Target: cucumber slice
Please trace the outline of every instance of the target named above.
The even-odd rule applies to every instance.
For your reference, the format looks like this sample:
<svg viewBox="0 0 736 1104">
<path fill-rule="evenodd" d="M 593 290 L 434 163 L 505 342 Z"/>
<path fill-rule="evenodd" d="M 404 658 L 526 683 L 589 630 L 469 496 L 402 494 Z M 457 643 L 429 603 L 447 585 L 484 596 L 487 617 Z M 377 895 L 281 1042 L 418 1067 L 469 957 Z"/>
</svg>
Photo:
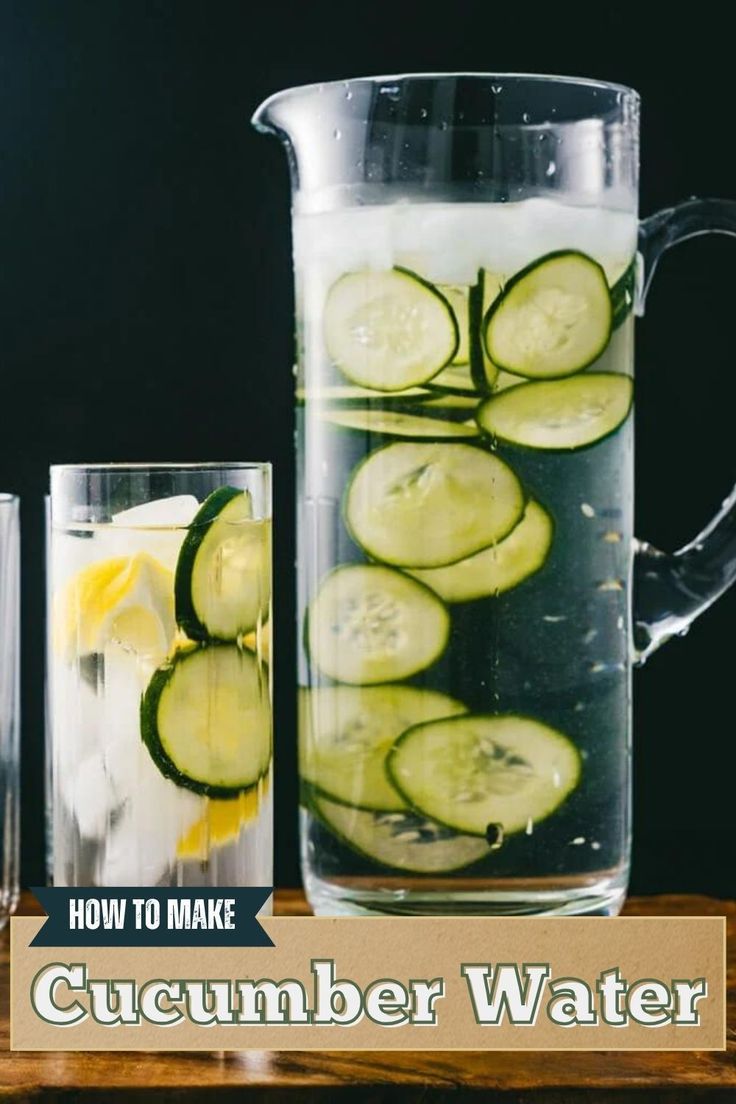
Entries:
<svg viewBox="0 0 736 1104">
<path fill-rule="evenodd" d="M 271 551 L 271 522 L 253 519 L 250 493 L 231 487 L 221 487 L 208 496 L 191 523 L 179 553 L 175 576 L 175 608 L 177 624 L 191 640 L 202 641 L 213 640 L 232 641 L 253 631 L 260 619 L 265 619 L 270 601 Z"/>
<path fill-rule="evenodd" d="M 554 525 L 550 516 L 537 502 L 529 501 L 522 519 L 512 532 L 499 543 L 454 564 L 444 567 L 408 572 L 427 585 L 447 603 L 466 602 L 489 596 L 496 596 L 516 586 L 541 569 L 546 561 L 553 540 Z"/>
<path fill-rule="evenodd" d="M 428 390 L 463 396 L 477 396 L 477 391 L 468 366 L 463 364 L 453 364 L 444 369 L 425 385 Z"/>
<path fill-rule="evenodd" d="M 354 408 L 346 410 L 331 409 L 317 414 L 320 419 L 341 427 L 364 432 L 368 434 L 396 436 L 418 439 L 427 438 L 438 440 L 454 438 L 471 438 L 479 436 L 476 422 L 455 422 L 394 411 L 365 408 Z"/>
<path fill-rule="evenodd" d="M 313 403 L 330 402 L 350 403 L 371 400 L 378 400 L 381 404 L 388 403 L 397 404 L 404 400 L 426 397 L 427 393 L 423 387 L 412 387 L 390 394 L 370 388 L 352 385 L 333 384 L 306 388 L 296 388 L 296 401 Z"/>
<path fill-rule="evenodd" d="M 339 682 L 365 685 L 405 679 L 431 665 L 444 650 L 449 637 L 450 621 L 446 608 L 433 592 L 422 584 L 395 570 L 384 566 L 356 564 L 338 567 L 326 577 L 308 611 L 306 635 L 310 658 L 323 673 Z"/>
<path fill-rule="evenodd" d="M 558 731 L 530 717 L 515 715 L 465 716 L 429 722 L 407 730 L 394 745 L 387 758 L 387 773 L 408 804 L 424 815 L 470 835 L 485 837 L 490 826 L 501 826 L 505 835 L 519 831 L 550 816 L 577 786 L 581 771 L 580 755 L 570 740 Z"/>
<path fill-rule="evenodd" d="M 324 310 L 324 335 L 328 353 L 341 372 L 354 383 L 385 392 L 395 392 L 427 381 L 453 360 L 458 348 L 459 338 L 457 323 L 451 306 L 437 288 L 408 270 L 395 268 L 390 270 L 353 272 L 340 277 L 328 292 Z"/>
<path fill-rule="evenodd" d="M 478 410 L 477 417 L 480 427 L 495 439 L 536 449 L 553 450 L 574 450 L 592 445 L 616 431 L 627 418 L 633 400 L 633 381 L 629 376 L 611 373 L 586 373 L 575 378 L 546 382 L 525 383 L 509 389 L 483 403 Z"/>
<path fill-rule="evenodd" d="M 616 329 L 622 324 L 633 308 L 636 294 L 637 266 L 637 259 L 635 256 L 624 272 L 613 285 L 611 289 L 611 295 L 613 314 L 612 328 Z"/>
<path fill-rule="evenodd" d="M 449 873 L 466 867 L 491 853 L 491 849 L 485 841 L 473 836 L 456 834 L 445 827 L 410 812 L 371 812 L 348 807 L 319 797 L 314 797 L 314 810 L 323 822 L 338 838 L 364 857 L 383 866 L 416 874 L 430 874 Z"/>
<path fill-rule="evenodd" d="M 393 443 L 371 453 L 354 471 L 346 496 L 345 513 L 348 530 L 371 557 L 393 564 L 414 567 L 435 567 L 458 561 L 503 539 L 520 520 L 525 505 L 523 488 L 513 471 L 493 453 L 462 443 L 436 444 Z"/>
<path fill-rule="evenodd" d="M 438 391 L 435 396 L 428 390 L 424 392 L 425 399 L 421 402 L 422 408 L 437 409 L 445 411 L 457 410 L 462 411 L 474 411 L 483 397 L 476 393 L 472 394 L 462 394 Z"/>
<path fill-rule="evenodd" d="M 468 303 L 469 291 L 468 287 L 460 285 L 437 285 L 438 289 L 451 306 L 455 318 L 458 331 L 458 345 L 451 362 L 452 365 L 467 365 L 469 360 L 468 337 Z"/>
<path fill-rule="evenodd" d="M 251 653 L 229 644 L 212 644 L 206 647 L 196 646 L 177 652 L 171 660 L 155 672 L 141 702 L 140 718 L 142 738 L 160 772 L 179 786 L 210 797 L 229 798 L 256 785 L 267 770 L 271 759 L 271 714 L 267 682 L 262 677 L 258 662 Z"/>
<path fill-rule="evenodd" d="M 564 251 L 548 254 L 534 262 L 511 279 L 484 318 L 483 329 L 486 352 L 498 367 L 528 378 L 561 378 L 581 371 L 600 356 L 610 340 L 613 317 L 611 297 L 603 268 L 594 260 L 581 252 Z"/>
<path fill-rule="evenodd" d="M 469 300 L 469 340 L 471 373 L 477 389 L 483 392 L 488 392 L 493 388 L 499 369 L 488 353 L 483 334 L 485 317 L 490 307 L 496 302 L 503 288 L 503 281 L 501 277 L 489 271 L 481 269 L 478 274 L 477 282 L 471 290 Z"/>
<path fill-rule="evenodd" d="M 466 712 L 465 706 L 444 694 L 414 687 L 390 684 L 370 687 L 338 686 L 299 690 L 299 766 L 302 779 L 331 800 L 359 808 L 380 811 L 404 810 L 406 804 L 388 780 L 385 771 L 385 758 L 397 737 L 407 728 L 421 722 Z"/>
</svg>

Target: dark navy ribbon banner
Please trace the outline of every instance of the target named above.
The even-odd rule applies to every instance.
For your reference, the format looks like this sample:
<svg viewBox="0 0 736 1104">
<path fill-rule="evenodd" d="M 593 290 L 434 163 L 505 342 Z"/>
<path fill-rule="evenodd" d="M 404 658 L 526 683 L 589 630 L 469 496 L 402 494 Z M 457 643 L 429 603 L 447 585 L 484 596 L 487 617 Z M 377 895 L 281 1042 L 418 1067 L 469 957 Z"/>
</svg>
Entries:
<svg viewBox="0 0 736 1104">
<path fill-rule="evenodd" d="M 272 887 L 224 888 L 160 888 L 142 887 L 108 888 L 32 887 L 32 891 L 49 916 L 30 945 L 74 947 L 106 946 L 269 947 L 274 943 L 261 926 L 255 915 L 272 894 Z M 180 926 L 169 926 L 177 920 Z"/>
</svg>

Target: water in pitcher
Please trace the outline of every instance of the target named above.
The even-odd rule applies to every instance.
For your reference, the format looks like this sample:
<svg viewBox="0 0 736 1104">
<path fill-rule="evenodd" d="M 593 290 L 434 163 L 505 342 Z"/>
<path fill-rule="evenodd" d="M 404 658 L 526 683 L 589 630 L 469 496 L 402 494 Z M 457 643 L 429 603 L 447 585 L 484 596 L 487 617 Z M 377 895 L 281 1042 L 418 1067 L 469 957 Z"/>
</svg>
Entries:
<svg viewBox="0 0 736 1104">
<path fill-rule="evenodd" d="M 615 912 L 623 896 L 628 838 L 629 598 L 632 534 L 632 346 L 636 221 L 631 214 L 531 199 L 516 203 L 396 203 L 297 216 L 294 229 L 298 318 L 299 590 L 303 637 L 300 659 L 300 757 L 303 863 L 309 897 L 319 912 L 443 913 Z"/>
<path fill-rule="evenodd" d="M 52 761 L 54 882 L 59 885 L 268 885 L 271 881 L 271 729 L 268 614 L 270 598 L 270 521 L 252 517 L 249 492 L 222 486 L 201 503 L 191 494 L 145 502 L 117 513 L 109 524 L 73 523 L 51 529 L 49 669 Z"/>
</svg>

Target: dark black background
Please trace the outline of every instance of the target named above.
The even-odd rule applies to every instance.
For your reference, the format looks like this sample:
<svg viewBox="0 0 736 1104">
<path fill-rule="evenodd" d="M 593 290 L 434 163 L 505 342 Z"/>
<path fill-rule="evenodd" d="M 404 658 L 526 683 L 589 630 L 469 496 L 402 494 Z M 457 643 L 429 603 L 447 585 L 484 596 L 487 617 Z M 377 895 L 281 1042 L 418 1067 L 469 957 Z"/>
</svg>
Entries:
<svg viewBox="0 0 736 1104">
<path fill-rule="evenodd" d="M 4 0 L 0 9 L 0 486 L 23 495 L 23 817 L 24 883 L 43 880 L 43 496 L 50 461 L 269 459 L 275 464 L 277 608 L 277 883 L 297 884 L 293 628 L 292 334 L 287 170 L 282 151 L 248 127 L 250 112 L 265 95 L 288 84 L 382 72 L 449 70 L 517 70 L 584 75 L 631 84 L 643 94 L 642 213 L 647 214 L 692 193 L 736 196 L 732 154 L 736 100 L 729 35 L 719 36 L 712 6 L 700 4 L 681 32 L 660 21 L 661 6 L 488 3 L 316 3 L 124 0 Z M 692 535 L 730 488 L 735 473 L 734 242 L 702 238 L 668 255 L 658 274 L 638 336 L 638 531 L 656 544 L 671 549 Z M 635 836 L 633 890 L 734 893 L 734 596 L 730 594 L 684 640 L 672 643 L 635 679 Z"/>
</svg>

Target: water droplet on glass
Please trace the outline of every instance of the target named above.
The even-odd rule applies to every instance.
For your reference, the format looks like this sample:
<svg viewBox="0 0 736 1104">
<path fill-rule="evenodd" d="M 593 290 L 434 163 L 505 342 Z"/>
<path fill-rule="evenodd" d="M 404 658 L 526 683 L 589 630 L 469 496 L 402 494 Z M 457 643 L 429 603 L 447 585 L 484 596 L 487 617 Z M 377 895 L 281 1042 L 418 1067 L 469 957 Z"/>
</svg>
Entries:
<svg viewBox="0 0 736 1104">
<path fill-rule="evenodd" d="M 570 844 L 575 846 L 582 845 L 586 842 L 585 837 L 579 836 L 571 840 Z"/>
<path fill-rule="evenodd" d="M 608 579 L 610 580 L 605 580 L 599 584 L 596 589 L 600 592 L 617 591 L 621 591 L 624 589 L 623 582 L 618 579 Z"/>
<path fill-rule="evenodd" d="M 492 92 L 496 95 L 501 94 L 503 85 L 499 84 L 492 84 L 491 87 Z"/>
<path fill-rule="evenodd" d="M 601 849 L 601 844 L 597 841 L 592 841 L 590 845 L 592 850 L 597 851 Z"/>
<path fill-rule="evenodd" d="M 351 100 L 353 95 L 352 91 L 349 89 L 347 90 L 346 91 L 345 96 L 346 100 Z"/>
<path fill-rule="evenodd" d="M 566 621 L 566 615 L 543 615 L 543 621 L 554 624 L 555 623 L 560 623 Z"/>
<path fill-rule="evenodd" d="M 624 620 L 623 616 L 619 616 L 616 623 L 618 631 L 619 630 L 623 630 L 624 626 Z"/>
<path fill-rule="evenodd" d="M 525 832 L 526 835 L 531 836 L 533 833 L 534 822 L 533 822 L 532 818 L 529 818 L 526 823 Z"/>
<path fill-rule="evenodd" d="M 580 507 L 581 511 L 585 517 L 589 518 L 593 518 L 595 515 L 595 509 L 589 503 L 583 502 Z"/>
<path fill-rule="evenodd" d="M 593 642 L 598 635 L 598 630 L 594 628 L 591 628 L 583 635 L 582 640 L 583 644 L 589 644 Z"/>
<path fill-rule="evenodd" d="M 419 113 L 421 119 L 426 119 L 428 115 L 428 112 L 426 108 L 421 108 Z"/>
<path fill-rule="evenodd" d="M 577 702 L 574 707 L 574 712 L 580 712 L 584 711 L 585 707 L 584 703 L 582 702 Z"/>
<path fill-rule="evenodd" d="M 609 530 L 603 533 L 602 538 L 605 542 L 610 543 L 619 543 L 622 539 L 622 535 L 620 532 L 613 530 Z"/>
<path fill-rule="evenodd" d="M 556 169 L 556 164 L 553 160 L 548 164 L 545 175 L 549 178 L 555 175 Z"/>
<path fill-rule="evenodd" d="M 522 119 L 524 123 L 529 123 L 530 119 L 530 115 L 529 112 L 524 111 L 522 115 Z"/>
<path fill-rule="evenodd" d="M 333 132 L 333 136 L 335 140 L 339 141 L 341 139 L 342 135 L 341 131 L 339 128 L 335 128 Z"/>
</svg>

